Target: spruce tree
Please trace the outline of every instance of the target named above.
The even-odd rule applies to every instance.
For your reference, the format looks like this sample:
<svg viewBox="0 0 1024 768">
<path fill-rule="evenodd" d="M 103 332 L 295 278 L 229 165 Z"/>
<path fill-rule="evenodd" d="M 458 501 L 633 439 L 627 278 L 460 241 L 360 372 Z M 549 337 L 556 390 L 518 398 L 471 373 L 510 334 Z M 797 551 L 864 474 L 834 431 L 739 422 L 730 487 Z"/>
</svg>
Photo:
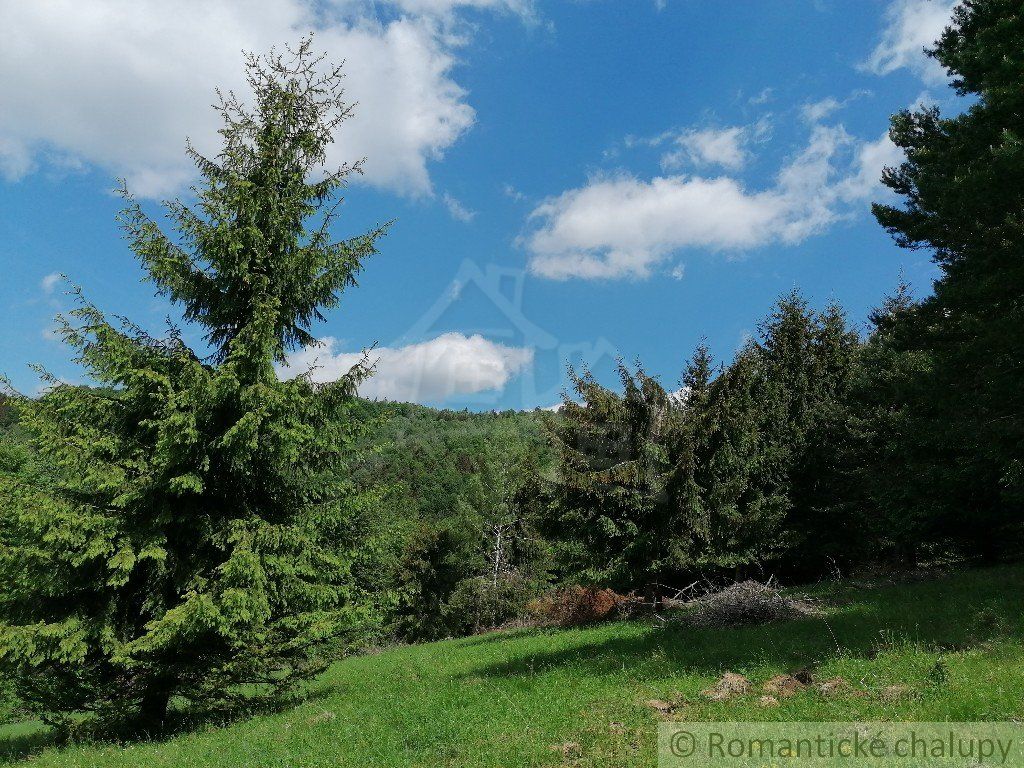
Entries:
<svg viewBox="0 0 1024 768">
<path fill-rule="evenodd" d="M 620 362 L 618 371 L 623 390 L 621 395 L 602 386 L 589 372 L 579 375 L 569 371 L 579 403 L 566 395 L 559 418 L 550 425 L 550 438 L 559 462 L 559 472 L 549 491 L 554 514 L 548 522 L 549 533 L 556 539 L 557 556 L 570 578 L 584 583 L 608 585 L 620 589 L 652 588 L 668 567 L 675 510 L 667 488 L 673 464 L 669 450 L 679 410 L 664 388 L 640 367 L 634 372 Z"/>
<path fill-rule="evenodd" d="M 941 272 L 932 294 L 919 303 L 903 340 L 906 355 L 926 354 L 931 361 L 914 389 L 896 393 L 901 398 L 891 404 L 915 424 L 913 428 L 931 448 L 930 454 L 910 453 L 917 464 L 903 467 L 917 494 L 948 522 L 947 533 L 985 556 L 994 556 L 1000 547 L 1020 541 L 1024 516 L 1024 264 L 1024 89 L 1024 11 L 1017 0 L 964 0 L 954 11 L 952 21 L 930 53 L 950 73 L 955 91 L 968 99 L 965 109 L 947 117 L 932 105 L 893 116 L 890 137 L 906 154 L 906 162 L 884 174 L 883 181 L 902 198 L 902 205 L 875 205 L 875 216 L 903 248 L 928 248 Z"/>
<path fill-rule="evenodd" d="M 836 507 L 837 450 L 845 439 L 847 398 L 859 341 L 838 306 L 832 305 L 822 313 L 815 312 L 796 290 L 781 298 L 759 328 L 759 338 L 748 341 L 725 371 L 710 381 L 707 350 L 699 348 L 683 379 L 686 391 L 677 447 L 673 452 L 678 461 L 671 486 L 678 510 L 677 530 L 692 567 L 714 571 L 730 570 L 737 575 L 754 568 L 775 568 L 791 572 L 818 573 L 827 562 L 851 551 L 848 509 Z"/>
<path fill-rule="evenodd" d="M 681 377 L 681 389 L 676 399 L 680 411 L 679 426 L 673 438 L 671 453 L 675 461 L 668 487 L 680 522 L 675 527 L 679 531 L 672 541 L 672 560 L 681 567 L 693 567 L 699 559 L 706 556 L 710 519 L 701 484 L 701 475 L 706 457 L 701 449 L 709 432 L 712 413 L 709 404 L 713 374 L 713 359 L 709 348 L 703 340 L 695 350 Z"/>
<path fill-rule="evenodd" d="M 918 417 L 907 407 L 908 401 L 927 402 L 927 388 L 933 361 L 931 353 L 917 346 L 921 336 L 918 324 L 921 318 L 907 283 L 901 281 L 894 293 L 869 315 L 870 331 L 866 342 L 860 349 L 851 381 L 846 440 L 837 444 L 836 460 L 840 467 L 835 505 L 849 510 L 849 517 L 860 519 L 859 534 L 855 540 L 873 547 L 872 555 L 903 565 L 914 565 L 929 546 L 946 537 L 947 517 L 946 507 L 936 505 L 931 491 L 922 492 L 922 486 L 944 483 L 946 474 L 936 460 L 941 447 L 933 442 L 934 436 L 923 430 Z"/>
<path fill-rule="evenodd" d="M 785 570 L 804 576 L 818 575 L 826 567 L 849 561 L 855 552 L 848 515 L 852 511 L 839 505 L 838 479 L 841 469 L 835 460 L 846 440 L 849 390 L 860 339 L 848 326 L 843 309 L 833 301 L 823 312 L 815 312 L 796 290 L 781 299 L 760 330 L 770 399 L 780 407 L 779 420 L 767 423 L 768 441 L 776 458 L 790 509 L 784 528 L 788 548 Z"/>
<path fill-rule="evenodd" d="M 127 321 L 112 321 L 79 295 L 79 306 L 63 321 L 62 333 L 98 386 L 55 385 L 42 399 L 15 398 L 38 453 L 38 472 L 2 475 L 0 572 L 0 665 L 16 677 L 22 697 L 48 721 L 60 723 L 79 712 L 155 730 L 165 721 L 172 696 L 204 707 L 222 707 L 283 695 L 324 667 L 325 652 L 355 631 L 366 618 L 351 581 L 351 484 L 343 480 L 346 452 L 354 427 L 348 415 L 355 386 L 369 371 L 363 363 L 334 383 L 316 386 L 307 375 L 280 382 L 274 370 L 289 351 L 315 343 L 310 329 L 350 286 L 384 229 L 340 241 L 331 234 L 337 194 L 359 163 L 324 173 L 327 148 L 352 109 L 342 98 L 340 69 L 326 66 L 305 39 L 297 50 L 246 59 L 252 104 L 228 93 L 220 98 L 222 149 L 213 159 L 188 148 L 201 176 L 194 205 L 171 201 L 165 210 L 176 231 L 168 236 L 127 193 L 121 221 L 129 243 L 155 287 L 205 332 L 208 349 L 192 351 L 176 328 L 158 340 Z"/>
<path fill-rule="evenodd" d="M 693 422 L 696 441 L 696 468 L 693 486 L 700 494 L 701 502 L 690 502 L 691 509 L 702 509 L 703 517 L 684 516 L 694 536 L 694 566 L 712 573 L 726 571 L 738 576 L 748 569 L 770 560 L 786 547 L 781 535 L 790 504 L 785 485 L 784 455 L 780 455 L 778 443 L 771 440 L 772 430 L 785 420 L 781 404 L 768 377 L 762 349 L 751 339 L 740 350 L 733 361 L 712 383 L 702 406 L 693 405 L 685 415 L 686 422 Z"/>
</svg>

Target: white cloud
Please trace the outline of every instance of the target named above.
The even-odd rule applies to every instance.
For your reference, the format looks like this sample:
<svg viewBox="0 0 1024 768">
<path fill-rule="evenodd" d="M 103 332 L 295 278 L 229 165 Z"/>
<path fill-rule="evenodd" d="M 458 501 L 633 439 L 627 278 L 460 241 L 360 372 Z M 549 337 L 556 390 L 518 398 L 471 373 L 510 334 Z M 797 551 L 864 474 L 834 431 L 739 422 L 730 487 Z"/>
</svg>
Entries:
<svg viewBox="0 0 1024 768">
<path fill-rule="evenodd" d="M 521 202 L 526 199 L 526 195 L 510 184 L 505 184 L 503 188 L 503 193 L 509 198 L 516 202 Z"/>
<path fill-rule="evenodd" d="M 685 274 L 685 265 L 681 264 L 676 264 L 672 269 L 669 276 L 676 280 L 682 280 Z"/>
<path fill-rule="evenodd" d="M 662 176 L 644 180 L 632 175 L 596 176 L 585 185 L 546 200 L 530 214 L 534 229 L 521 239 L 530 253 L 530 271 L 551 279 L 647 278 L 653 267 L 678 250 L 695 247 L 718 251 L 744 251 L 774 243 L 796 244 L 822 231 L 848 213 L 851 205 L 865 202 L 877 189 L 882 165 L 891 164 L 897 151 L 885 137 L 874 143 L 857 142 L 840 126 L 830 127 L 814 126 L 808 145 L 780 171 L 771 187 L 751 191 L 739 180 L 730 176 L 709 177 L 680 175 Z"/>
<path fill-rule="evenodd" d="M 844 104 L 833 97 L 828 97 L 816 102 L 810 102 L 803 105 L 801 109 L 801 114 L 806 121 L 813 123 L 819 122 L 844 106 Z"/>
<path fill-rule="evenodd" d="M 464 41 L 440 15 L 468 6 L 526 12 L 530 5 L 524 0 L 393 0 L 398 15 L 385 23 L 366 17 L 367 4 L 338 0 L 325 4 L 311 0 L 186 0 L 170 3 L 159 0 L 48 0 L 44 2 L 0 1 L 0 172 L 10 179 L 26 175 L 41 160 L 55 153 L 96 166 L 112 175 L 125 176 L 136 193 L 149 197 L 174 194 L 194 177 L 194 170 L 183 154 L 186 135 L 204 152 L 216 150 L 218 117 L 210 107 L 216 86 L 245 93 L 242 50 L 261 52 L 316 31 L 315 45 L 335 61 L 346 60 L 346 96 L 357 105 L 354 119 L 344 124 L 329 159 L 332 165 L 366 156 L 366 183 L 411 195 L 431 194 L 429 162 L 438 160 L 473 124 L 476 117 L 465 92 L 453 78 L 454 48 Z"/>
<path fill-rule="evenodd" d="M 526 241 L 531 254 L 530 268 L 535 274 L 554 279 L 583 278 L 648 277 L 651 266 L 675 250 L 687 246 L 740 249 L 754 247 L 779 215 L 778 203 L 771 195 L 747 193 L 738 181 L 727 177 L 709 178 L 679 176 L 659 177 L 646 181 L 627 175 L 593 178 L 586 186 L 568 191 L 539 205 L 530 216 L 541 225 Z"/>
<path fill-rule="evenodd" d="M 532 365 L 534 353 L 531 348 L 507 346 L 490 341 L 477 334 L 472 336 L 451 332 L 424 342 L 396 348 L 379 348 L 371 352 L 371 360 L 377 360 L 375 374 L 360 386 L 360 395 L 371 398 L 428 403 L 439 402 L 456 395 L 467 395 L 502 389 L 512 378 Z M 322 346 L 307 348 L 290 356 L 286 367 L 280 370 L 281 376 L 294 375 L 315 367 L 312 377 L 315 381 L 332 381 L 342 376 L 361 360 L 362 352 L 343 352 L 337 339 L 327 337 L 322 340 Z"/>
<path fill-rule="evenodd" d="M 476 211 L 470 209 L 448 193 L 443 193 L 442 200 L 450 215 L 456 220 L 463 223 L 468 223 L 472 222 L 476 215 Z"/>
<path fill-rule="evenodd" d="M 459 300 L 466 285 L 465 281 L 457 279 L 454 279 L 451 283 L 446 293 L 449 301 L 453 302 Z"/>
<path fill-rule="evenodd" d="M 831 96 L 822 99 L 818 101 L 805 103 L 801 108 L 801 115 L 806 122 L 813 124 L 819 123 L 836 112 L 845 108 L 854 101 L 860 98 L 872 95 L 870 90 L 859 89 L 852 92 L 848 97 L 841 101 Z"/>
<path fill-rule="evenodd" d="M 853 173 L 843 180 L 838 186 L 838 191 L 842 199 L 846 201 L 864 200 L 878 192 L 881 172 L 885 167 L 897 167 L 904 161 L 905 156 L 902 150 L 893 143 L 886 131 L 875 141 L 862 143 L 857 150 Z"/>
<path fill-rule="evenodd" d="M 885 75 L 904 67 L 909 68 L 930 85 L 942 83 L 946 80 L 945 71 L 939 63 L 924 54 L 924 49 L 932 47 L 950 21 L 952 10 L 957 0 L 892 0 L 885 14 L 886 27 L 878 44 L 866 61 L 862 64 L 862 68 L 879 75 Z"/>
<path fill-rule="evenodd" d="M 749 138 L 749 131 L 744 127 L 729 127 L 727 128 L 709 128 L 688 131 L 675 138 L 678 148 L 664 155 L 662 159 L 662 166 L 668 168 L 676 168 L 682 166 L 687 159 L 695 165 L 718 165 L 731 170 L 739 170 L 749 157 L 745 145 Z"/>
<path fill-rule="evenodd" d="M 56 286 L 64 276 L 59 273 L 50 273 L 42 278 L 40 282 L 40 287 L 45 294 L 52 294 Z"/>
<path fill-rule="evenodd" d="M 627 136 L 624 143 L 627 148 L 641 144 L 655 147 L 663 145 L 667 141 L 671 141 L 673 148 L 661 156 L 661 166 L 666 169 L 676 169 L 688 163 L 698 167 L 719 166 L 735 172 L 745 166 L 750 157 L 749 145 L 755 142 L 762 142 L 768 138 L 771 132 L 771 121 L 767 116 L 752 124 L 743 126 L 691 128 L 667 131 L 652 138 L 644 139 Z"/>
<path fill-rule="evenodd" d="M 0 174 L 6 181 L 15 181 L 25 176 L 33 169 L 34 165 L 32 154 L 22 141 L 17 141 L 0 133 Z"/>
</svg>

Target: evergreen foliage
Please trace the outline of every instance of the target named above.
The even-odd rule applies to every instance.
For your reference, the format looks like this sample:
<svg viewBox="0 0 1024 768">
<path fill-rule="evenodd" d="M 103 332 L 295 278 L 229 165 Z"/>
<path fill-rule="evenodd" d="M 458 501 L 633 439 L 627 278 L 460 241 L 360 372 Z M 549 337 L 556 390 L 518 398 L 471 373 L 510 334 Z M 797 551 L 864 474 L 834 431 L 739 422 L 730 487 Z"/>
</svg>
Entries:
<svg viewBox="0 0 1024 768">
<path fill-rule="evenodd" d="M 916 476 L 922 467 L 935 464 L 936 445 L 930 443 L 930 436 L 919 429 L 907 409 L 899 406 L 911 397 L 919 397 L 931 365 L 931 355 L 909 345 L 914 331 L 915 308 L 909 285 L 902 281 L 894 294 L 870 315 L 870 334 L 859 355 L 852 382 L 845 439 L 834 444 L 835 461 L 842 469 L 837 477 L 835 506 L 860 523 L 859 534 L 852 542 L 866 542 L 873 547 L 872 556 L 912 567 L 930 544 L 937 541 L 944 516 L 943 507 L 935 507 L 931 495 L 918 492 L 922 479 Z"/>
<path fill-rule="evenodd" d="M 635 588 L 654 583 L 667 566 L 671 536 L 668 526 L 675 520 L 668 486 L 673 464 L 668 445 L 676 427 L 677 410 L 665 389 L 639 366 L 635 372 L 620 362 L 618 370 L 624 392 L 621 396 L 599 384 L 590 372 L 570 372 L 577 401 L 565 393 L 559 419 L 553 420 L 549 431 L 559 470 L 548 491 L 552 499 L 552 518 L 546 522 L 550 533 L 558 540 L 558 559 L 563 568 L 585 583 L 607 583 L 620 588 Z"/>
<path fill-rule="evenodd" d="M 683 529 L 693 532 L 694 567 L 732 568 L 737 573 L 767 567 L 794 573 L 820 572 L 823 563 L 849 549 L 847 521 L 837 519 L 833 509 L 836 435 L 845 428 L 846 398 L 860 342 L 836 304 L 816 313 L 797 291 L 782 297 L 760 327 L 758 338 L 748 342 L 728 367 L 698 396 L 689 395 L 684 404 L 695 459 L 683 507 L 689 511 Z M 695 361 L 699 366 L 703 351 L 698 350 Z"/>
<path fill-rule="evenodd" d="M 678 529 L 689 539 L 687 549 L 692 553 L 691 568 L 740 571 L 771 556 L 780 547 L 779 534 L 789 506 L 784 487 L 783 458 L 772 446 L 768 429 L 779 418 L 777 393 L 771 391 L 766 380 L 762 349 L 751 339 L 739 352 L 732 363 L 712 382 L 707 396 L 700 401 L 686 398 L 686 421 L 693 425 L 688 434 L 694 456 L 693 477 L 679 506 L 686 514 Z"/>
<path fill-rule="evenodd" d="M 843 474 L 835 462 L 835 443 L 847 428 L 847 400 L 860 344 L 840 309 L 834 305 L 819 314 L 795 291 L 781 299 L 758 333 L 717 376 L 708 347 L 700 345 L 683 373 L 680 392 L 670 394 L 639 367 L 635 373 L 620 364 L 621 395 L 600 386 L 590 374 L 574 377 L 579 403 L 568 397 L 550 435 L 559 460 L 559 475 L 549 489 L 553 514 L 549 524 L 559 543 L 559 566 L 581 582 L 607 584 L 619 589 L 651 589 L 700 572 L 741 572 L 770 566 L 792 572 L 819 572 L 827 561 L 850 558 L 854 550 L 846 539 L 854 522 L 833 496 L 833 481 Z"/>
<path fill-rule="evenodd" d="M 901 312 L 901 327 L 885 333 L 886 352 L 902 370 L 915 374 L 892 394 L 888 407 L 900 413 L 899 449 L 887 452 L 898 463 L 875 468 L 870 480 L 885 483 L 884 473 L 895 470 L 907 484 L 885 509 L 890 520 L 900 517 L 894 505 L 906 506 L 912 519 L 932 518 L 927 539 L 955 541 L 989 558 L 1020 540 L 1024 506 L 1024 234 L 1024 59 L 1024 12 L 1014 0 L 966 0 L 956 7 L 952 22 L 930 53 L 950 72 L 957 94 L 970 98 L 970 106 L 955 116 L 943 117 L 936 106 L 902 111 L 893 117 L 890 135 L 908 156 L 900 167 L 887 170 L 883 181 L 902 198 L 903 206 L 874 205 L 877 220 L 906 248 L 929 248 L 941 272 L 932 294 L 911 310 Z"/>
<path fill-rule="evenodd" d="M 205 359 L 186 345 L 176 327 L 160 340 L 127 321 L 112 322 L 83 298 L 62 325 L 62 335 L 100 387 L 53 384 L 47 396 L 14 401 L 37 451 L 32 471 L 3 472 L 0 577 L 0 662 L 16 679 L 23 700 L 50 722 L 67 723 L 76 712 L 151 730 L 161 728 L 173 696 L 203 707 L 222 707 L 282 696 L 323 668 L 327 652 L 369 619 L 351 576 L 353 487 L 343 471 L 353 436 L 352 395 L 368 368 L 362 364 L 333 384 L 315 385 L 303 376 L 281 383 L 273 367 L 288 351 L 313 343 L 310 326 L 350 285 L 384 229 L 338 242 L 330 234 L 337 193 L 358 164 L 322 175 L 326 147 L 351 109 L 342 99 L 340 70 L 324 66 L 305 40 L 295 52 L 247 58 L 252 107 L 231 93 L 221 97 L 223 150 L 213 159 L 189 149 L 203 179 L 194 207 L 178 201 L 166 205 L 176 236 L 167 236 L 127 193 L 122 222 L 127 238 L 157 290 L 180 306 L 186 319 L 204 329 L 211 354 Z"/>
</svg>

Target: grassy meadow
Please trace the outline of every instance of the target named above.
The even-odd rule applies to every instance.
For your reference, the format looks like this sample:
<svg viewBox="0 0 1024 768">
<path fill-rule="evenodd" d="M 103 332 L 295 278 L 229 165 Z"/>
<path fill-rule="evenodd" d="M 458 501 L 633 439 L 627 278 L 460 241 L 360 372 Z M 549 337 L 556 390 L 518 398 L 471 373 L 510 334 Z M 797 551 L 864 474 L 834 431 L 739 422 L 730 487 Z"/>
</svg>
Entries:
<svg viewBox="0 0 1024 768">
<path fill-rule="evenodd" d="M 828 607 L 822 617 L 756 628 L 699 630 L 647 621 L 619 622 L 572 630 L 517 630 L 400 648 L 347 659 L 331 667 L 305 702 L 293 709 L 224 725 L 208 725 L 160 741 L 54 746 L 40 725 L 21 723 L 0 728 L 0 764 L 144 768 L 371 766 L 458 768 L 493 766 L 587 766 L 607 768 L 654 766 L 656 724 L 659 718 L 686 720 L 1010 720 L 1024 717 L 1024 566 L 962 572 L 916 583 L 876 584 L 849 582 L 823 584 L 809 591 Z M 761 703 L 762 684 L 772 676 L 808 669 L 818 682 L 841 675 L 850 687 L 829 696 L 812 686 L 769 707 Z M 727 670 L 745 675 L 755 684 L 751 694 L 715 703 L 701 695 Z"/>
</svg>

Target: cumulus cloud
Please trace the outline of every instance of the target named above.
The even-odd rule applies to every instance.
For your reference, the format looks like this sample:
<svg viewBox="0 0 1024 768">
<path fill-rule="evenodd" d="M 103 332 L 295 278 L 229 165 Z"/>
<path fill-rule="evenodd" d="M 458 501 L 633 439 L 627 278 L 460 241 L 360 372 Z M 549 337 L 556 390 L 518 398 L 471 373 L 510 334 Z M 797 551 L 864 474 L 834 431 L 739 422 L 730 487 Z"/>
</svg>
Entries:
<svg viewBox="0 0 1024 768">
<path fill-rule="evenodd" d="M 368 5 L 347 0 L 185 0 L 173 4 L 156 0 L 49 0 L 45 2 L 0 1 L 0 173 L 10 180 L 26 175 L 47 156 L 60 155 L 124 177 L 138 194 L 154 197 L 175 194 L 195 176 L 183 152 L 186 135 L 204 152 L 216 150 L 218 117 L 210 107 L 216 86 L 245 93 L 241 50 L 262 52 L 316 32 L 315 45 L 335 61 L 346 60 L 346 97 L 357 104 L 355 118 L 344 125 L 329 158 L 331 165 L 367 156 L 365 183 L 410 195 L 431 194 L 429 163 L 438 159 L 474 124 L 475 114 L 464 91 L 453 78 L 454 49 L 464 38 L 452 32 L 451 22 L 437 18 L 468 6 L 526 12 L 527 0 L 392 0 L 393 18 L 385 22 L 366 16 Z"/>
<path fill-rule="evenodd" d="M 903 151 L 892 142 L 886 131 L 878 139 L 860 144 L 857 150 L 852 173 L 841 181 L 837 186 L 837 193 L 841 199 L 848 202 L 867 199 L 879 191 L 881 170 L 887 167 L 897 167 L 906 159 Z"/>
<path fill-rule="evenodd" d="M 905 67 L 911 69 L 928 84 L 945 83 L 946 75 L 940 64 L 924 54 L 924 50 L 931 47 L 949 23 L 956 0 L 892 0 L 885 14 L 886 26 L 879 42 L 866 61 L 862 63 L 862 68 L 879 75 L 885 75 Z"/>
<path fill-rule="evenodd" d="M 627 137 L 625 143 L 628 148 L 639 144 L 657 147 L 669 144 L 670 149 L 661 156 L 661 166 L 666 169 L 676 169 L 688 164 L 698 167 L 718 166 L 734 172 L 743 168 L 751 156 L 750 145 L 767 139 L 771 132 L 771 121 L 767 116 L 750 125 L 718 127 L 692 127 L 684 129 L 667 131 L 652 138 L 642 139 Z"/>
<path fill-rule="evenodd" d="M 440 402 L 457 395 L 469 395 L 501 389 L 514 377 L 528 368 L 533 362 L 534 353 L 531 348 L 507 346 L 490 341 L 478 334 L 471 336 L 451 331 L 425 342 L 399 347 L 384 347 L 373 350 L 370 360 L 376 360 L 376 373 L 360 386 L 360 395 L 371 398 L 428 403 Z M 289 356 L 288 364 L 279 371 L 282 377 L 293 376 L 313 368 L 312 378 L 316 381 L 332 381 L 342 376 L 362 359 L 362 352 L 344 352 L 337 339 L 327 336 L 319 347 L 311 347 Z"/>
<path fill-rule="evenodd" d="M 629 174 L 593 177 L 585 185 L 546 200 L 531 213 L 532 230 L 521 239 L 530 253 L 531 272 L 552 279 L 647 278 L 654 266 L 681 249 L 698 247 L 718 251 L 744 251 L 775 243 L 795 244 L 823 231 L 847 213 L 851 204 L 862 203 L 879 188 L 878 181 L 883 166 L 898 163 L 898 151 L 885 136 L 875 142 L 858 142 L 840 126 L 814 126 L 808 144 L 781 169 L 770 187 L 755 190 L 731 176 L 666 175 L 645 180 Z"/>
<path fill-rule="evenodd" d="M 778 201 L 771 195 L 747 192 L 737 180 L 728 177 L 710 178 L 678 176 L 658 177 L 646 181 L 631 175 L 592 178 L 588 184 L 545 201 L 533 211 L 530 218 L 540 226 L 527 238 L 532 273 L 552 279 L 585 278 L 648 277 L 651 266 L 675 250 L 687 246 L 740 249 L 752 247 L 763 240 L 763 234 L 780 216 Z"/>
</svg>

